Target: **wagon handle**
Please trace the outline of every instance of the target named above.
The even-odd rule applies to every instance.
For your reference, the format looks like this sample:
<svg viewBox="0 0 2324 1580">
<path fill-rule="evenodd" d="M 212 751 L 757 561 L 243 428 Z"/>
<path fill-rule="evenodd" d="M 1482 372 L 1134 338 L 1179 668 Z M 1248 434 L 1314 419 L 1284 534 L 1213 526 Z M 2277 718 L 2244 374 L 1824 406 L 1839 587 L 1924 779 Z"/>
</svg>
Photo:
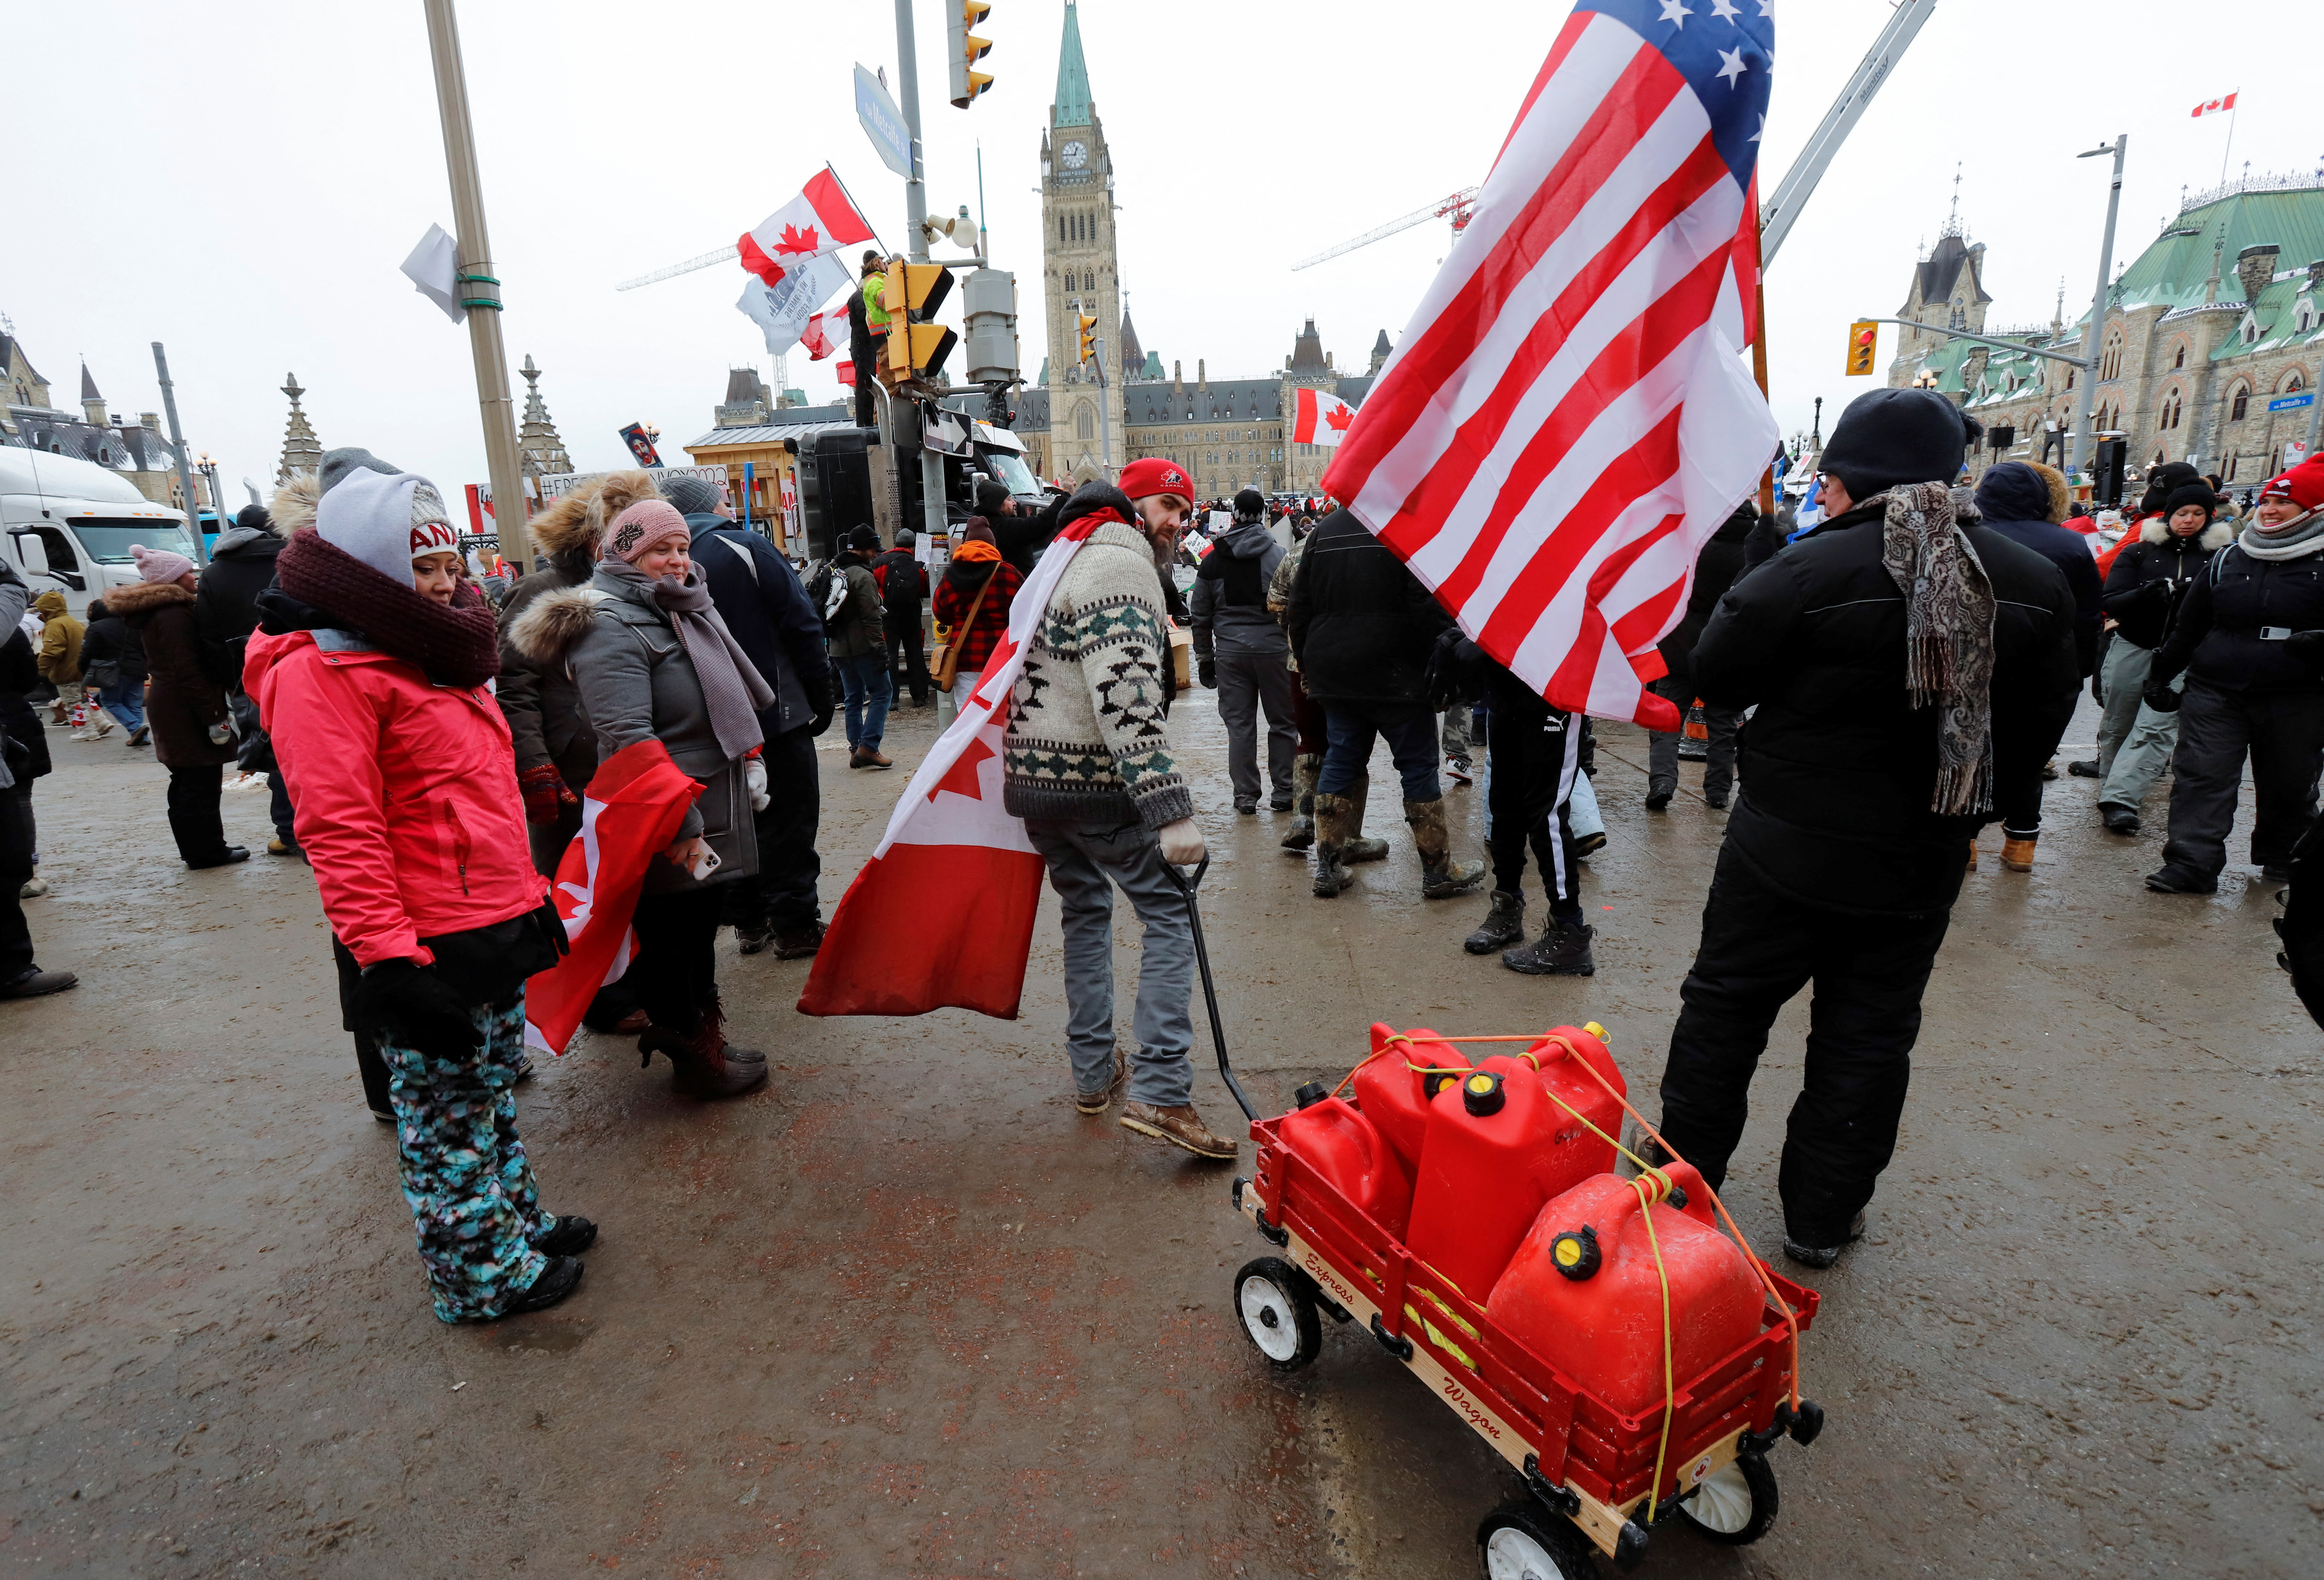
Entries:
<svg viewBox="0 0 2324 1580">
<path fill-rule="evenodd" d="M 1165 873 L 1188 901 L 1190 927 L 1222 1079 L 1249 1120 L 1255 1123 L 1259 1114 L 1231 1071 L 1195 892 L 1212 860 L 1208 853 L 1188 878 L 1176 866 L 1166 861 L 1162 864 Z"/>
</svg>

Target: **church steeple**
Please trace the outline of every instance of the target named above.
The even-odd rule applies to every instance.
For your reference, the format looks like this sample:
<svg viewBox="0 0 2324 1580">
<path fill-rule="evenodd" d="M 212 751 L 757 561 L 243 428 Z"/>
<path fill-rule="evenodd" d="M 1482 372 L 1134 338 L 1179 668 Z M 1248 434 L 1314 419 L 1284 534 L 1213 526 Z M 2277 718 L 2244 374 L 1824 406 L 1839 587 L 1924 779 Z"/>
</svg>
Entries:
<svg viewBox="0 0 2324 1580">
<path fill-rule="evenodd" d="M 1065 0 L 1059 67 L 1052 109 L 1052 125 L 1059 127 L 1092 125 L 1093 114 L 1087 69 L 1084 55 L 1074 0 Z"/>
</svg>

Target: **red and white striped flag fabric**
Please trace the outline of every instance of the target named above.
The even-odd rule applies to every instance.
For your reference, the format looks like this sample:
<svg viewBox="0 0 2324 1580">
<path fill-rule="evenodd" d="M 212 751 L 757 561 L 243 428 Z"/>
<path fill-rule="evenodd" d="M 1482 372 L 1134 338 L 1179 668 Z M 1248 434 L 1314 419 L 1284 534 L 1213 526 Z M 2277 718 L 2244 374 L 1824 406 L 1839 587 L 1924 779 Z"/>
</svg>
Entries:
<svg viewBox="0 0 2324 1580">
<path fill-rule="evenodd" d="M 1292 442 L 1329 447 L 1338 446 L 1354 420 L 1356 409 L 1334 393 L 1304 386 L 1296 391 Z"/>
<path fill-rule="evenodd" d="M 561 859 L 551 895 L 565 926 L 570 951 L 556 966 L 528 979 L 525 1042 L 561 1055 L 597 991 L 626 973 L 636 950 L 631 921 L 650 862 L 672 843 L 702 785 L 677 768 L 661 743 L 649 739 L 623 748 L 600 764 L 584 796 L 582 827 Z"/>
<path fill-rule="evenodd" d="M 2237 93 L 2232 92 L 2226 96 L 2209 101 L 2194 108 L 2190 118 L 2200 118 L 2209 114 L 2231 111 L 2236 107 Z"/>
<path fill-rule="evenodd" d="M 878 846 L 835 910 L 797 1008 L 813 1015 L 913 1015 L 945 1007 L 964 1007 L 1001 1019 L 1016 1018 L 1045 866 L 1017 818 L 1002 804 L 1001 752 L 1008 707 L 1029 642 L 1074 553 L 1109 513 L 1083 516 L 1059 531 L 1014 598 L 1008 632 L 991 656 L 973 691 L 913 776 Z"/>
<path fill-rule="evenodd" d="M 801 193 L 737 240 L 742 265 L 771 288 L 780 283 L 788 269 L 832 250 L 872 239 L 874 233 L 851 202 L 828 165 L 807 182 Z"/>
<path fill-rule="evenodd" d="M 845 318 L 844 310 L 820 311 L 810 316 L 798 342 L 810 353 L 810 361 L 823 360 L 832 356 L 835 346 L 829 333 L 828 319 Z"/>
<path fill-rule="evenodd" d="M 1777 427 L 1740 356 L 1752 337 L 1757 272 L 1756 155 L 1768 103 L 1773 48 L 1772 0 L 1585 0 L 1576 5 L 1534 83 L 1462 232 L 1358 413 L 1322 484 L 1404 559 L 1487 653 L 1537 688 L 1553 706 L 1675 730 L 1676 708 L 1644 688 L 1666 671 L 1654 645 L 1683 614 L 1698 549 L 1754 487 L 1777 446 Z"/>
</svg>

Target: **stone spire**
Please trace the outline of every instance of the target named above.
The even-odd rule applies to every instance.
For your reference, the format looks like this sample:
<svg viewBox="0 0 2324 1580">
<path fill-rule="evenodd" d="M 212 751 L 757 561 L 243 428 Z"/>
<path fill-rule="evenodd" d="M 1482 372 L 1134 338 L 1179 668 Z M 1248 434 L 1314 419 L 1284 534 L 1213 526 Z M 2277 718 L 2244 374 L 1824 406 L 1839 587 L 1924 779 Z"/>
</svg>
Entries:
<svg viewBox="0 0 2324 1580">
<path fill-rule="evenodd" d="M 290 373 L 281 391 L 290 399 L 290 407 L 283 449 L 275 482 L 281 485 L 300 474 L 318 471 L 324 450 L 300 404 L 300 397 L 306 392 L 296 381 L 295 373 Z"/>
<path fill-rule="evenodd" d="M 519 439 L 521 459 L 536 476 L 570 473 L 574 467 L 537 387 L 540 372 L 528 353 L 520 370 L 529 387 Z"/>
<path fill-rule="evenodd" d="M 1392 348 L 1387 332 L 1383 327 L 1379 332 L 1370 356 L 1368 376 L 1377 375 L 1391 354 Z"/>
<path fill-rule="evenodd" d="M 81 365 L 80 390 L 80 401 L 86 420 L 91 426 L 101 429 L 109 426 L 105 402 L 94 383 L 93 378 L 84 360 Z"/>
</svg>

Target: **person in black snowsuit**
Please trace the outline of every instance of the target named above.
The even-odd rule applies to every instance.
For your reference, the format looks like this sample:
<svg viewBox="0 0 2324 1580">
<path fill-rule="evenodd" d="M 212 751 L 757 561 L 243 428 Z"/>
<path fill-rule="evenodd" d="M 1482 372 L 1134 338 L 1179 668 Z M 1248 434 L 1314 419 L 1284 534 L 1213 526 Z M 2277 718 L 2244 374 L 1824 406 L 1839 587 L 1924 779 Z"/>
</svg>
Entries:
<svg viewBox="0 0 2324 1580">
<path fill-rule="evenodd" d="M 899 675 L 918 708 L 930 705 L 932 682 L 926 661 L 922 617 L 923 605 L 931 590 L 927 572 L 914 553 L 918 537 L 909 528 L 898 530 L 895 546 L 872 560 L 872 570 L 881 592 L 892 692 L 897 688 Z"/>
<path fill-rule="evenodd" d="M 2144 880 L 2150 891 L 2210 894 L 2225 864 L 2246 755 L 2250 757 L 2256 803 L 2250 855 L 2268 881 L 2288 879 L 2292 851 L 2317 816 L 2317 780 L 2324 761 L 2324 681 L 2292 638 L 2324 629 L 2324 457 L 2307 462 L 2264 486 L 2250 524 L 2195 577 L 2152 664 L 2144 702 L 2158 711 L 2178 710 L 2180 724 L 2163 866 Z M 2183 692 L 2171 685 L 2184 672 Z"/>
<path fill-rule="evenodd" d="M 1971 836 L 2024 778 L 2037 778 L 2071 714 L 2079 687 L 2073 601 L 2061 572 L 2037 554 L 1982 526 L 1950 490 L 1975 428 L 1935 391 L 1895 389 L 1859 396 L 1836 425 L 1823 457 L 1825 522 L 1734 582 L 1692 651 L 1697 682 L 1708 704 L 1758 710 L 1742 730 L 1743 783 L 1717 864 L 1662 1083 L 1662 1135 L 1716 1187 L 1744 1131 L 1748 1087 L 1777 1012 L 1811 980 L 1814 985 L 1803 1090 L 1791 1113 L 1779 1178 L 1787 1254 L 1809 1266 L 1829 1266 L 1862 1231 L 1862 1212 L 1895 1149 L 1924 987 L 1966 870 Z"/>
</svg>

